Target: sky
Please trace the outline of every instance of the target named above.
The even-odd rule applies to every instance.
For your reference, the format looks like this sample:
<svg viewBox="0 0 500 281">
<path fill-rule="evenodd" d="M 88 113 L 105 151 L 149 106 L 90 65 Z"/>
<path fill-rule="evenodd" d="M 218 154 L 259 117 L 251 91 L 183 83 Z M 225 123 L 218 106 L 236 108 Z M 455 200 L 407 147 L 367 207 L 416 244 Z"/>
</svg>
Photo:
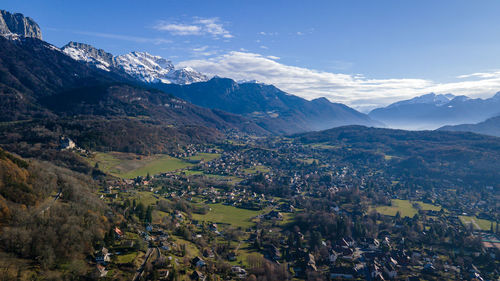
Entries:
<svg viewBox="0 0 500 281">
<path fill-rule="evenodd" d="M 494 0 L 439 0 L 337 0 L 314 1 L 292 0 L 247 0 L 207 1 L 175 0 L 150 1 L 106 0 L 67 1 L 57 0 L 3 0 L 0 9 L 22 13 L 36 20 L 42 30 L 44 40 L 60 47 L 71 41 L 87 43 L 116 55 L 137 51 L 143 51 L 169 59 L 179 66 L 189 66 L 204 73 L 241 80 L 255 80 L 274 85 L 287 92 L 309 99 L 325 97 L 334 102 L 344 103 L 363 111 L 431 92 L 486 98 L 500 91 L 500 1 Z"/>
</svg>

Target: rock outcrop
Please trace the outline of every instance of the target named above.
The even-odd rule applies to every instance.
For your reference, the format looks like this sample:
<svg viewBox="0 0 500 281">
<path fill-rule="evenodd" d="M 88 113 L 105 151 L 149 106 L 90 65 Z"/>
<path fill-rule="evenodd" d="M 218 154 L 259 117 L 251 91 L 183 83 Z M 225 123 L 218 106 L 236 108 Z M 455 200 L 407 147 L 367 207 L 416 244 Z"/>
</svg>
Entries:
<svg viewBox="0 0 500 281">
<path fill-rule="evenodd" d="M 42 40 L 42 33 L 40 28 L 34 20 L 19 13 L 15 13 L 13 14 L 4 10 L 0 10 L 0 34 L 15 34 L 20 36 L 37 38 Z"/>
</svg>

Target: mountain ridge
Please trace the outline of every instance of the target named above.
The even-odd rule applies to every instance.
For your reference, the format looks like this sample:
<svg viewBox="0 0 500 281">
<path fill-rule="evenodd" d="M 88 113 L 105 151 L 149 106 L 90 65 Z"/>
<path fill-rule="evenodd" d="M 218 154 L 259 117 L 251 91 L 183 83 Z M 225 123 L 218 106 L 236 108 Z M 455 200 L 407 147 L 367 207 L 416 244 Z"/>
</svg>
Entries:
<svg viewBox="0 0 500 281">
<path fill-rule="evenodd" d="M 236 114 L 240 114 L 251 119 L 264 128 L 283 134 L 325 129 L 340 126 L 354 124 L 372 126 L 382 126 L 382 124 L 373 120 L 366 115 L 340 103 L 332 103 L 325 98 L 320 98 L 312 101 L 308 101 L 300 97 L 286 93 L 272 85 L 257 83 L 240 83 L 228 78 L 215 77 L 207 81 L 186 85 L 158 84 L 152 85 L 157 88 L 203 107 L 215 108 Z"/>
<path fill-rule="evenodd" d="M 4 10 L 0 10 L 0 34 L 5 35 L 9 35 L 14 34 L 25 37 L 31 37 L 36 38 L 42 40 L 42 33 L 40 28 L 34 20 L 19 13 L 11 13 Z"/>
<path fill-rule="evenodd" d="M 60 48 L 64 53 L 76 60 L 82 61 L 106 71 L 122 71 L 134 78 L 145 83 L 187 84 L 209 80 L 207 76 L 188 67 L 177 69 L 172 62 L 159 56 L 155 56 L 148 53 L 135 51 L 122 55 L 115 56 L 103 50 L 88 44 L 73 42 L 73 41 Z"/>
<path fill-rule="evenodd" d="M 470 132 L 487 135 L 493 136 L 500 137 L 500 116 L 496 116 L 475 124 L 470 124 L 450 125 L 444 126 L 438 129 L 442 131 L 453 131 Z"/>
<path fill-rule="evenodd" d="M 456 125 L 466 123 L 477 123 L 500 114 L 500 92 L 490 98 L 482 99 L 477 98 L 475 99 L 464 96 L 455 96 L 451 94 L 443 95 L 437 95 L 433 93 L 394 103 L 386 107 L 374 109 L 368 115 L 374 119 L 383 122 L 389 126 L 394 128 L 407 129 L 435 129 L 447 125 Z"/>
</svg>

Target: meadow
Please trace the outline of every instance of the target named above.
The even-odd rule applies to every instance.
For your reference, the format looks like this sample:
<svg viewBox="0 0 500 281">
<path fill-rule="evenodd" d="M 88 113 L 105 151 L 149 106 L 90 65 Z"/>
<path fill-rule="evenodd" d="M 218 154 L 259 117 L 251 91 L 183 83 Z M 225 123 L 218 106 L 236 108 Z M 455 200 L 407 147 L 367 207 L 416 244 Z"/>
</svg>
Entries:
<svg viewBox="0 0 500 281">
<path fill-rule="evenodd" d="M 205 215 L 199 214 L 193 214 L 193 219 L 201 221 L 216 223 L 227 224 L 237 227 L 247 228 L 253 226 L 252 218 L 264 213 L 264 210 L 260 211 L 249 210 L 221 204 L 209 204 L 210 209 Z"/>
<path fill-rule="evenodd" d="M 412 217 L 418 213 L 418 209 L 416 209 L 412 204 L 417 203 L 420 207 L 420 209 L 425 210 L 440 211 L 441 207 L 419 201 L 413 202 L 408 200 L 392 199 L 392 206 L 379 206 L 375 208 L 378 213 L 385 215 L 391 216 L 395 216 L 399 210 L 401 217 Z"/>
<path fill-rule="evenodd" d="M 102 171 L 121 178 L 130 179 L 139 176 L 145 176 L 148 174 L 152 175 L 184 169 L 194 165 L 183 160 L 166 155 L 158 154 L 159 155 L 143 156 L 130 153 L 112 152 L 102 153 L 104 152 L 96 152 L 88 161 L 93 165 L 97 164 Z M 208 158 L 217 156 L 213 155 L 201 155 L 199 156 Z"/>
</svg>

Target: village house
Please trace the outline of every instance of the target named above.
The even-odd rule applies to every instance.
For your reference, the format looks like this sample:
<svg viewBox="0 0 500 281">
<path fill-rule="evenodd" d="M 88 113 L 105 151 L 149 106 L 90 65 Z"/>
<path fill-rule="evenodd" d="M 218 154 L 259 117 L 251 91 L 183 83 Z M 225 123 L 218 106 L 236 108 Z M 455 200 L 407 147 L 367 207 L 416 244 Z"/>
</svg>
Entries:
<svg viewBox="0 0 500 281">
<path fill-rule="evenodd" d="M 247 273 L 246 270 L 238 266 L 233 266 L 231 269 L 233 273 L 237 275 L 238 277 L 238 278 L 242 279 L 246 278 Z"/>
<path fill-rule="evenodd" d="M 75 142 L 73 141 L 68 137 L 61 137 L 60 140 L 60 148 L 61 150 L 65 150 L 74 149 L 76 146 Z"/>
<path fill-rule="evenodd" d="M 103 247 L 101 251 L 98 254 L 95 259 L 96 261 L 96 263 L 103 264 L 105 265 L 106 264 L 111 261 L 110 254 L 107 248 Z"/>
<path fill-rule="evenodd" d="M 190 276 L 191 279 L 197 281 L 205 281 L 206 279 L 205 275 L 203 274 L 199 271 L 195 270 Z"/>
<path fill-rule="evenodd" d="M 263 217 L 267 220 L 281 220 L 283 219 L 283 215 L 279 212 L 275 210 L 272 210 L 267 214 Z"/>
<path fill-rule="evenodd" d="M 198 256 L 196 257 L 191 260 L 191 264 L 196 267 L 199 268 L 206 266 L 206 265 L 205 261 L 200 257 Z"/>
</svg>

